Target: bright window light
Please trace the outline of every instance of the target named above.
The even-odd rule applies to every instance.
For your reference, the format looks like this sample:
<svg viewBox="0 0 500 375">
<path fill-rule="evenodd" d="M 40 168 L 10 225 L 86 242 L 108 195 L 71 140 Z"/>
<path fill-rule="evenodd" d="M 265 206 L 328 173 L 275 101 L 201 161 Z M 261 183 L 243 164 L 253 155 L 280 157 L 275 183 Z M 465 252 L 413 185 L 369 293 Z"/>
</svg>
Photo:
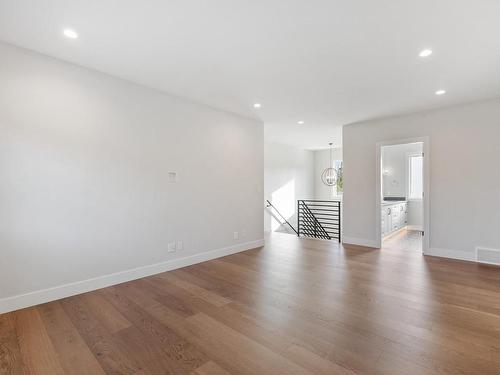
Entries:
<svg viewBox="0 0 500 375">
<path fill-rule="evenodd" d="M 419 53 L 420 58 L 421 57 L 426 57 L 430 56 L 433 52 L 433 51 L 429 49 L 425 49 L 423 50 Z"/>
<path fill-rule="evenodd" d="M 71 29 L 65 29 L 63 32 L 63 34 L 67 37 L 71 39 L 77 39 L 78 37 L 78 36 L 77 32 Z"/>
<path fill-rule="evenodd" d="M 423 159 L 422 155 L 410 155 L 409 158 L 409 200 L 421 200 L 423 197 Z"/>
</svg>

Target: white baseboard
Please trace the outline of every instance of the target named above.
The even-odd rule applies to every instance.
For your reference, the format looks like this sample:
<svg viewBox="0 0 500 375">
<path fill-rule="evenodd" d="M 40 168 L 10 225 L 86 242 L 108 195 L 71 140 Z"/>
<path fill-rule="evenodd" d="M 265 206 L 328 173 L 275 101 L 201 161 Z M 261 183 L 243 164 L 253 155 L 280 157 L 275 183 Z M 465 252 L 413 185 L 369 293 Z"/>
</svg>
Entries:
<svg viewBox="0 0 500 375">
<path fill-rule="evenodd" d="M 406 226 L 407 230 L 420 231 L 424 230 L 422 229 L 424 228 L 420 225 L 408 225 Z"/>
<path fill-rule="evenodd" d="M 212 250 L 182 258 L 172 260 L 140 267 L 119 272 L 94 278 L 36 291 L 20 295 L 0 299 L 0 313 L 4 313 L 60 299 L 118 284 L 164 272 L 188 266 L 240 252 L 264 246 L 264 239 L 261 239 L 223 248 Z"/>
<path fill-rule="evenodd" d="M 377 248 L 379 247 L 378 243 L 374 240 L 362 239 L 363 238 L 348 237 L 344 236 L 342 239 L 342 243 L 346 244 L 362 246 L 367 247 Z"/>
<path fill-rule="evenodd" d="M 475 252 L 468 252 L 459 250 L 455 250 L 435 248 L 429 248 L 424 255 L 455 259 L 459 260 L 470 261 L 476 262 Z"/>
</svg>

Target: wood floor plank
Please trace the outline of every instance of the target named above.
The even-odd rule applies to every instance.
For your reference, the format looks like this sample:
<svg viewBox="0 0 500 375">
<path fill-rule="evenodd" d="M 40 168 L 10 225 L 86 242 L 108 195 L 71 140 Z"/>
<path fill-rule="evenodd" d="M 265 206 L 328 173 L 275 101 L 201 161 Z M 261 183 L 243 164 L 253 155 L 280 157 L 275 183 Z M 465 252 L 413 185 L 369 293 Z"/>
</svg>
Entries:
<svg viewBox="0 0 500 375">
<path fill-rule="evenodd" d="M 102 297 L 99 293 L 87 293 L 82 295 L 82 299 L 93 312 L 96 316 L 97 315 L 100 321 L 111 333 L 115 333 L 123 329 L 131 327 L 132 325 L 128 320 L 124 318 L 122 314 L 116 310 L 116 308 Z"/>
<path fill-rule="evenodd" d="M 231 302 L 230 300 L 208 290 L 200 287 L 195 284 L 185 281 L 177 276 L 173 273 L 165 273 L 159 276 L 167 282 L 171 283 L 185 290 L 201 299 L 202 299 L 218 307 L 225 305 Z"/>
<path fill-rule="evenodd" d="M 168 327 L 160 322 L 138 305 L 134 303 L 131 299 L 127 298 L 126 291 L 119 286 L 105 289 L 100 292 L 130 321 L 144 334 L 157 342 L 157 345 L 161 345 L 162 350 L 166 353 L 171 360 L 178 362 L 181 366 L 187 370 L 192 371 L 209 360 L 204 353 L 198 350 L 191 344 Z"/>
<path fill-rule="evenodd" d="M 87 374 L 104 375 L 106 374 L 90 350 L 61 306 L 57 301 L 53 303 L 41 305 L 38 310 L 45 325 L 46 329 L 60 360 L 62 366 L 66 374 L 71 375 L 83 375 Z"/>
<path fill-rule="evenodd" d="M 327 375 L 332 375 L 336 374 L 343 375 L 353 375 L 356 373 L 354 371 L 345 367 L 339 365 L 333 362 L 329 361 L 310 351 L 298 345 L 293 344 L 287 348 L 287 352 L 294 358 L 296 362 L 300 363 L 304 367 L 310 369 L 313 373 L 318 375 L 322 374 Z"/>
<path fill-rule="evenodd" d="M 177 361 L 173 360 L 162 350 L 162 346 L 143 333 L 136 327 L 132 326 L 115 334 L 115 336 L 122 344 L 127 346 L 128 352 L 141 367 L 142 371 L 145 375 L 156 374 L 168 375 L 187 374 L 190 371 L 182 367 Z"/>
<path fill-rule="evenodd" d="M 199 313 L 186 319 L 190 323 L 204 333 L 206 337 L 210 337 L 211 343 L 216 342 L 224 348 L 223 350 L 230 354 L 233 360 L 247 368 L 252 368 L 253 373 L 262 373 L 266 372 L 274 374 L 314 374 L 272 351 L 243 335 L 208 316 L 202 313 Z"/>
<path fill-rule="evenodd" d="M 0 315 L 0 374 L 11 375 L 21 375 L 26 373 L 23 368 L 23 364 L 15 327 L 13 320 L 13 314 L 13 313 Z"/>
<path fill-rule="evenodd" d="M 142 370 L 141 366 L 135 362 L 125 346 L 113 337 L 111 333 L 100 322 L 98 318 L 86 304 L 80 296 L 68 298 L 61 301 L 61 305 L 73 323 L 91 351 L 97 359 L 104 370 L 108 374 L 119 374 L 132 375 Z"/>
<path fill-rule="evenodd" d="M 193 372 L 192 371 L 192 375 L 231 375 L 231 374 L 212 361 L 210 361 L 198 368 Z"/>
<path fill-rule="evenodd" d="M 37 308 L 31 308 L 18 311 L 15 315 L 15 325 L 18 337 L 21 354 L 28 373 L 34 375 L 43 374 L 64 375 L 65 373 L 62 367 L 55 349 L 48 335 Z"/>
</svg>

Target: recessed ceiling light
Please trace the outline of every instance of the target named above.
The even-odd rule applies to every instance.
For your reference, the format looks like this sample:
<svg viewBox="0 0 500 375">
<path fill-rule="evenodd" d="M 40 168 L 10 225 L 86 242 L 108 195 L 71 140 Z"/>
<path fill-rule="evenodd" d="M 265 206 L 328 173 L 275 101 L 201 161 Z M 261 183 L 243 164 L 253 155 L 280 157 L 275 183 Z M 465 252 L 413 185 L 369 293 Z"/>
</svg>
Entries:
<svg viewBox="0 0 500 375">
<path fill-rule="evenodd" d="M 425 49 L 423 50 L 419 53 L 420 58 L 421 57 L 426 57 L 430 56 L 433 52 L 433 51 L 429 49 Z"/>
<path fill-rule="evenodd" d="M 434 93 L 437 95 L 443 95 L 447 92 L 446 91 L 441 89 L 442 90 L 438 90 Z"/>
<path fill-rule="evenodd" d="M 305 122 L 301 120 L 297 122 L 299 125 L 303 125 Z"/>
<path fill-rule="evenodd" d="M 255 108 L 261 108 L 261 104 L 260 103 L 256 103 L 252 106 Z"/>
<path fill-rule="evenodd" d="M 77 32 L 71 29 L 64 29 L 63 34 L 67 37 L 71 39 L 77 39 L 78 37 L 78 36 Z"/>
</svg>

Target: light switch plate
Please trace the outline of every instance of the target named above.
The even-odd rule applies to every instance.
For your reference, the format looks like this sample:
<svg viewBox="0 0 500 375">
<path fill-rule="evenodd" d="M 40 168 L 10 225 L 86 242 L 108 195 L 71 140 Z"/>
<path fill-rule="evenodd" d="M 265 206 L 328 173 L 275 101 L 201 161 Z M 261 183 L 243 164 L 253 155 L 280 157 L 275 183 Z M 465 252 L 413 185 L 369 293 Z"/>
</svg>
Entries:
<svg viewBox="0 0 500 375">
<path fill-rule="evenodd" d="M 171 183 L 177 183 L 178 181 L 178 173 L 174 171 L 170 171 L 169 173 L 168 171 L 168 182 Z"/>
<path fill-rule="evenodd" d="M 235 240 L 239 239 L 239 233 L 238 232 L 234 232 L 233 237 Z"/>
<path fill-rule="evenodd" d="M 167 244 L 167 252 L 175 252 L 176 250 L 175 245 L 176 247 L 176 243 L 175 242 L 171 242 Z"/>
</svg>

